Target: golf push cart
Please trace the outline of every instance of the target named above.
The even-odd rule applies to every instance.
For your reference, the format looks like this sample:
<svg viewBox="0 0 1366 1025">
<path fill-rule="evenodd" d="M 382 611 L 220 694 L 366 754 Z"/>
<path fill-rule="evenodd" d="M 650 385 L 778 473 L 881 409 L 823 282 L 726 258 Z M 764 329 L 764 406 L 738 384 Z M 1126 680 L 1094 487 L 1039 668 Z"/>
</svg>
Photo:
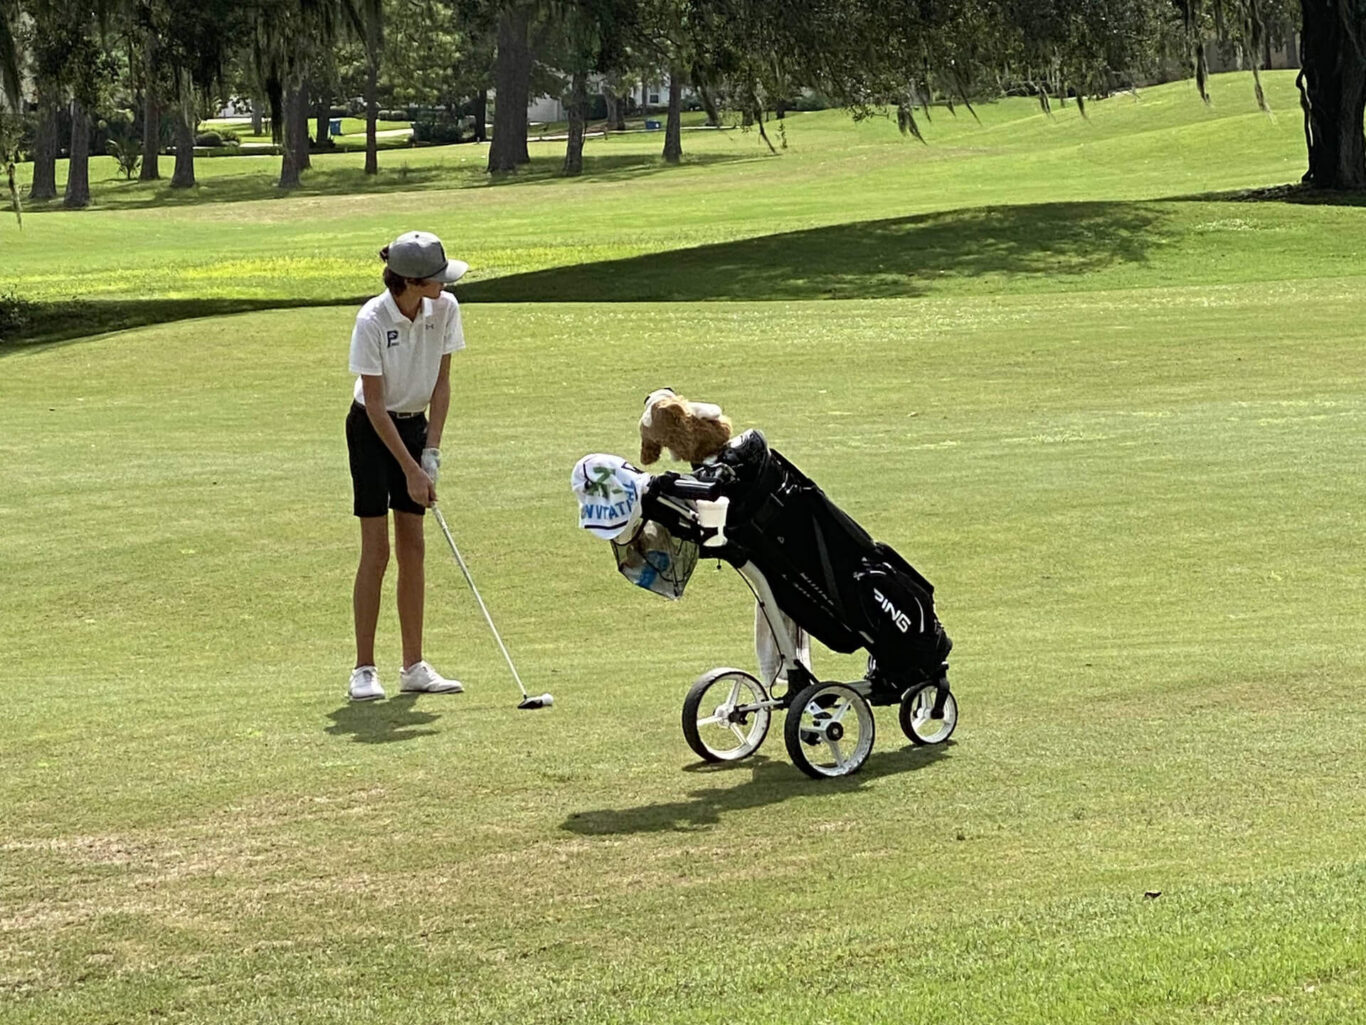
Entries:
<svg viewBox="0 0 1366 1025">
<path fill-rule="evenodd" d="M 946 742 L 957 724 L 957 704 L 948 684 L 946 659 L 952 644 L 935 614 L 932 585 L 893 549 L 876 541 L 753 429 L 732 440 L 715 459 L 689 473 L 644 474 L 616 455 L 588 455 L 575 466 L 573 484 L 580 501 L 580 525 L 611 541 L 619 571 L 635 584 L 675 600 L 681 596 L 701 554 L 730 563 L 748 583 L 773 634 L 783 662 L 772 680 L 735 668 L 715 668 L 696 679 L 683 702 L 682 727 L 688 745 L 708 762 L 738 761 L 755 753 L 765 739 L 774 713 L 785 713 L 784 738 L 789 757 L 803 771 L 816 779 L 857 773 L 870 755 L 876 734 L 872 706 L 898 706 L 900 727 L 913 744 L 930 745 Z M 849 683 L 818 680 L 803 661 L 788 623 L 792 621 L 835 652 L 869 652 L 866 678 Z"/>
</svg>

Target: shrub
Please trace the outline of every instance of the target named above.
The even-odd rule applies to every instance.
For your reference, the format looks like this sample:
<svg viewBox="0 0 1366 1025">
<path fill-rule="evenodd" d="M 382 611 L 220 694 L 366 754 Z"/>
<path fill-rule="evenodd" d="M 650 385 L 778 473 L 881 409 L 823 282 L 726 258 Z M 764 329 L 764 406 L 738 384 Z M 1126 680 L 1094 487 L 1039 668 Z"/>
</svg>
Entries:
<svg viewBox="0 0 1366 1025">
<path fill-rule="evenodd" d="M 33 160 L 35 153 L 39 118 L 36 112 L 31 112 L 21 116 L 16 143 L 19 160 Z"/>
<path fill-rule="evenodd" d="M 413 139 L 415 143 L 430 145 L 441 145 L 461 142 L 468 136 L 458 121 L 447 119 L 438 120 L 421 120 L 413 122 Z"/>
<path fill-rule="evenodd" d="M 209 131 L 197 135 L 194 141 L 196 147 L 217 147 L 223 144 L 222 135 L 216 131 Z"/>
<path fill-rule="evenodd" d="M 329 107 L 328 113 L 329 119 L 336 119 L 350 116 L 350 109 L 346 106 L 334 105 Z"/>
<path fill-rule="evenodd" d="M 789 104 L 789 109 L 799 111 L 812 111 L 829 109 L 835 105 L 828 97 L 818 91 L 807 89 L 798 94 Z"/>
<path fill-rule="evenodd" d="M 236 131 L 228 130 L 221 130 L 217 133 L 221 139 L 221 144 L 226 145 L 235 145 L 240 144 L 240 136 Z"/>
<path fill-rule="evenodd" d="M 137 143 L 130 140 L 119 140 L 110 138 L 107 142 L 107 149 L 109 154 L 114 157 L 120 169 L 125 175 L 126 180 L 132 180 L 133 176 L 137 173 L 141 163 L 141 155 Z"/>
<path fill-rule="evenodd" d="M 17 295 L 12 290 L 0 294 L 0 344 L 20 333 L 30 323 L 34 310 L 33 304 Z"/>
</svg>

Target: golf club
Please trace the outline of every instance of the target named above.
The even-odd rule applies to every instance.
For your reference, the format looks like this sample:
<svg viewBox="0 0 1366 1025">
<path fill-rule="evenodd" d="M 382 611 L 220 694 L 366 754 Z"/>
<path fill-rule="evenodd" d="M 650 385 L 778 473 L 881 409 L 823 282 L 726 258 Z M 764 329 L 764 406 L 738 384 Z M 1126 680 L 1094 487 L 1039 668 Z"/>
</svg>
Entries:
<svg viewBox="0 0 1366 1025">
<path fill-rule="evenodd" d="M 547 693 L 534 697 L 528 695 L 512 660 L 481 597 L 455 542 L 442 513 L 434 502 L 430 507 L 477 602 L 509 666 L 523 699 L 516 707 L 522 710 L 532 710 L 553 706 L 553 696 Z"/>
</svg>

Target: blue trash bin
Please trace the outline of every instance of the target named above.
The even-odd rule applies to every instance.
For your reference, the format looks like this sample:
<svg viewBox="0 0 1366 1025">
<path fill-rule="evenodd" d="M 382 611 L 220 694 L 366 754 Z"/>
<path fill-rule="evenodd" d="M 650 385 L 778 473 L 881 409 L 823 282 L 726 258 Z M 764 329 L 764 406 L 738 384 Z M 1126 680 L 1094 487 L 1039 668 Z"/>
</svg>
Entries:
<svg viewBox="0 0 1366 1025">
<path fill-rule="evenodd" d="M 645 128 L 648 130 L 658 130 L 662 128 L 662 123 L 656 119 L 647 119 L 645 122 Z"/>
<path fill-rule="evenodd" d="M 338 136 L 342 135 L 342 124 L 341 119 L 331 119 L 329 122 L 329 135 L 334 136 Z"/>
</svg>

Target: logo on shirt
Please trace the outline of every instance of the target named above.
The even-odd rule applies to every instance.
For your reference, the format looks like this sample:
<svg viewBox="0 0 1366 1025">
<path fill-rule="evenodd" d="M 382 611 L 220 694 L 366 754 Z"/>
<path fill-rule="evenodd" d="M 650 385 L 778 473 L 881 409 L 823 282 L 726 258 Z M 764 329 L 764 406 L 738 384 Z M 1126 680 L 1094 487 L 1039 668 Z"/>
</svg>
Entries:
<svg viewBox="0 0 1366 1025">
<path fill-rule="evenodd" d="M 386 348 L 391 348 L 399 344 L 399 331 L 395 330 L 390 330 L 386 332 Z"/>
</svg>

